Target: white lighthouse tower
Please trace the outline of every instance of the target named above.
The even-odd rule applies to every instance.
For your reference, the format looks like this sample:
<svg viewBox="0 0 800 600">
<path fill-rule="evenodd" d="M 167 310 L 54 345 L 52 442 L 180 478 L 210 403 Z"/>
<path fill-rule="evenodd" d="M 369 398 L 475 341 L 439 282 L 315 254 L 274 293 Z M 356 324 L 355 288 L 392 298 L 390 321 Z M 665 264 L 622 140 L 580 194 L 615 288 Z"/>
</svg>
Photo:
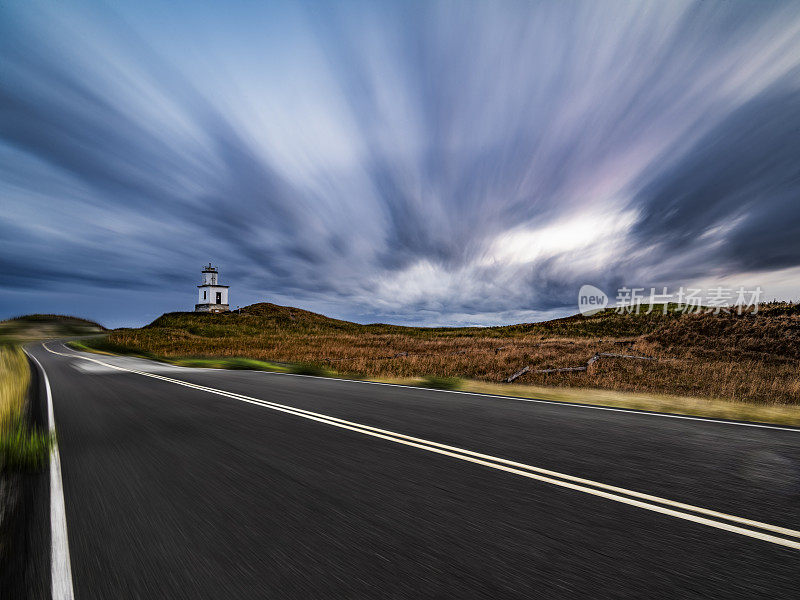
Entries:
<svg viewBox="0 0 800 600">
<path fill-rule="evenodd" d="M 195 312 L 209 312 L 216 313 L 229 311 L 228 292 L 229 286 L 218 284 L 218 269 L 209 263 L 202 271 L 202 284 L 198 286 L 198 304 L 195 305 Z"/>
</svg>

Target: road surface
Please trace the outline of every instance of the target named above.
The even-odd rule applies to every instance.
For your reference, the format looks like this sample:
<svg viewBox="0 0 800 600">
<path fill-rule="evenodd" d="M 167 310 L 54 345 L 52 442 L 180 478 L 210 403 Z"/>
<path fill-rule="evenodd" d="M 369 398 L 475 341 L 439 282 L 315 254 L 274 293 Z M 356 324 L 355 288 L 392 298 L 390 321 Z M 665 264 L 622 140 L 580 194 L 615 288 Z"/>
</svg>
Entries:
<svg viewBox="0 0 800 600">
<path fill-rule="evenodd" d="M 59 445 L 72 586 L 76 598 L 788 598 L 800 596 L 800 431 L 495 397 L 262 372 L 186 369 L 137 359 L 78 353 L 56 341 L 28 348 L 48 375 Z"/>
</svg>

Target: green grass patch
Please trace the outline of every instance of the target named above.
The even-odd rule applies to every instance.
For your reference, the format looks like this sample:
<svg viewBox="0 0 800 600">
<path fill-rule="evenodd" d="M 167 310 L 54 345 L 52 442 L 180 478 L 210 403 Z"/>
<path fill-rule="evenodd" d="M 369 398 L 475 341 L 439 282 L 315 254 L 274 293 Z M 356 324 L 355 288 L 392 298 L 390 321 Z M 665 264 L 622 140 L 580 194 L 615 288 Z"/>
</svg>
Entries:
<svg viewBox="0 0 800 600">
<path fill-rule="evenodd" d="M 461 388 L 462 382 L 460 378 L 450 377 L 428 376 L 423 379 L 421 386 L 435 389 L 452 390 L 457 390 Z"/>
<path fill-rule="evenodd" d="M 314 376 L 323 377 L 328 377 L 334 375 L 334 373 L 317 364 L 309 363 L 299 363 L 291 366 L 289 370 L 293 374 Z"/>
<path fill-rule="evenodd" d="M 114 353 L 106 351 L 90 346 L 83 342 L 79 341 L 70 341 L 65 343 L 68 347 L 79 351 L 90 352 L 100 354 L 111 355 Z"/>
<path fill-rule="evenodd" d="M 288 367 L 264 361 L 244 358 L 214 358 L 210 359 L 206 358 L 182 358 L 178 359 L 168 358 L 163 358 L 164 361 L 177 366 L 200 368 L 212 368 L 236 370 L 256 370 L 278 372 L 285 372 L 290 371 Z"/>
<path fill-rule="evenodd" d="M 20 424 L 0 433 L 0 462 L 7 471 L 32 472 L 41 470 L 46 466 L 54 441 L 54 436 L 50 433 L 28 428 Z"/>
</svg>

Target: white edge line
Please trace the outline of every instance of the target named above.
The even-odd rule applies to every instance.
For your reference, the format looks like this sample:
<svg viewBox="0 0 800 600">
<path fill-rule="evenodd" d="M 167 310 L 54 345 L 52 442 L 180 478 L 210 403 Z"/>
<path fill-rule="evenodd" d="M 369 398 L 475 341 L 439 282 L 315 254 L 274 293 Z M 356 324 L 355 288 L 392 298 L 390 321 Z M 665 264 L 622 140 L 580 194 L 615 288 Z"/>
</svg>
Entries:
<svg viewBox="0 0 800 600">
<path fill-rule="evenodd" d="M 253 370 L 257 372 L 272 375 L 276 375 L 311 378 L 365 384 L 394 387 L 434 392 L 468 395 L 488 398 L 555 405 L 560 406 L 617 412 L 640 415 L 680 419 L 731 425 L 781 430 L 785 431 L 800 432 L 800 428 L 784 426 L 719 419 L 641 410 L 601 406 L 577 402 L 547 400 L 486 393 L 442 389 L 372 381 L 290 373 L 275 371 L 267 371 Z M 225 369 L 203 369 L 207 371 L 217 371 Z"/>
<path fill-rule="evenodd" d="M 54 351 L 42 344 L 47 351 L 62 356 L 78 358 L 98 363 L 114 369 L 144 376 L 230 398 L 375 437 L 474 463 L 608 499 L 640 508 L 728 531 L 749 537 L 799 550 L 800 542 L 691 514 L 634 499 L 636 497 L 669 505 L 796 537 L 800 536 L 800 532 L 793 530 L 681 503 L 551 471 L 430 441 L 337 418 L 210 387 L 118 366 L 73 353 L 67 354 Z M 571 482 L 579 482 L 627 494 L 632 498 Z M 568 479 L 565 481 L 538 474 L 542 473 Z"/>
<path fill-rule="evenodd" d="M 51 592 L 53 600 L 73 600 L 74 596 L 69 549 L 61 469 L 60 456 L 55 435 L 54 413 L 51 389 L 48 376 L 40 361 L 25 349 L 22 350 L 35 362 L 43 375 L 47 397 L 48 417 L 48 426 L 54 440 L 50 460 L 50 513 L 51 535 Z"/>
<path fill-rule="evenodd" d="M 578 402 L 548 400 L 486 393 L 442 389 L 374 381 L 301 374 L 273 371 L 252 370 L 252 372 L 273 375 L 299 377 L 401 388 L 425 391 L 475 396 L 487 398 L 546 404 L 565 407 L 589 409 L 657 417 L 679 419 L 730 425 L 787 431 L 800 433 L 800 428 L 794 427 L 720 419 L 633 409 L 601 406 Z M 188 370 L 207 372 L 225 371 L 225 369 L 207 368 L 181 367 Z M 161 364 L 156 361 L 137 357 L 127 357 L 123 355 L 110 355 L 110 358 L 133 358 Z M 67 348 L 62 341 L 61 345 L 72 352 L 72 356 L 89 359 L 78 354 L 72 349 Z M 42 344 L 49 351 L 53 351 Z"/>
</svg>

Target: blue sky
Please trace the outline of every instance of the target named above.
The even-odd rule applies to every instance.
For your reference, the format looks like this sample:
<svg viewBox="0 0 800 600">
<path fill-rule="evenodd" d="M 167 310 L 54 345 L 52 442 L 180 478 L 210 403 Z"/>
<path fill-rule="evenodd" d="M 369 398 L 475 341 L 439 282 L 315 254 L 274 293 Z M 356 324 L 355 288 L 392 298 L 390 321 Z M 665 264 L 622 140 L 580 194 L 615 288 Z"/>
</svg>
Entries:
<svg viewBox="0 0 800 600">
<path fill-rule="evenodd" d="M 575 313 L 578 287 L 587 282 L 612 293 L 620 286 L 762 286 L 768 298 L 799 299 L 800 277 L 800 4 L 793 2 L 276 2 L 10 2 L 0 5 L 0 81 L 1 317 L 32 312 L 78 313 L 112 326 L 144 324 L 167 310 L 192 310 L 202 264 L 217 263 L 235 306 L 265 300 L 355 320 L 419 324 L 491 324 L 527 321 Z"/>
</svg>

